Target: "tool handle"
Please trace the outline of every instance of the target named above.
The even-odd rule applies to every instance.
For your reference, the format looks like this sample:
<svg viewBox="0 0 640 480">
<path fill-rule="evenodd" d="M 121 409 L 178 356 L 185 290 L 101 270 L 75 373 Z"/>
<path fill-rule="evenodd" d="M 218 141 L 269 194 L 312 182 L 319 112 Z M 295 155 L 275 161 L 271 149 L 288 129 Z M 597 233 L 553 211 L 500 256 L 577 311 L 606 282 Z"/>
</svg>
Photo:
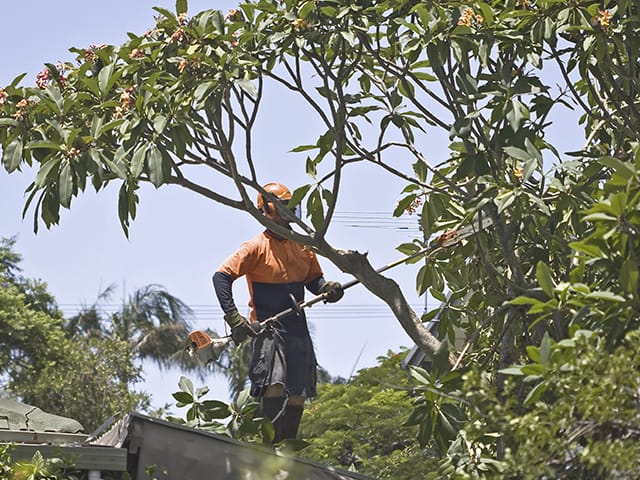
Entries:
<svg viewBox="0 0 640 480">
<path fill-rule="evenodd" d="M 447 231 L 436 238 L 425 247 L 420 250 L 377 269 L 375 273 L 381 273 L 413 259 L 422 256 L 427 255 L 442 248 L 446 248 L 456 244 L 461 240 L 491 225 L 494 222 L 488 217 L 480 217 L 477 225 L 473 222 L 459 229 L 453 229 Z M 269 325 L 293 313 L 296 313 L 325 299 L 326 294 L 322 294 L 302 302 L 298 303 L 296 307 L 291 307 L 268 318 L 262 321 L 257 321 L 252 323 L 251 328 L 258 334 Z M 355 278 L 346 282 L 341 285 L 342 289 L 346 290 L 362 282 Z"/>
</svg>

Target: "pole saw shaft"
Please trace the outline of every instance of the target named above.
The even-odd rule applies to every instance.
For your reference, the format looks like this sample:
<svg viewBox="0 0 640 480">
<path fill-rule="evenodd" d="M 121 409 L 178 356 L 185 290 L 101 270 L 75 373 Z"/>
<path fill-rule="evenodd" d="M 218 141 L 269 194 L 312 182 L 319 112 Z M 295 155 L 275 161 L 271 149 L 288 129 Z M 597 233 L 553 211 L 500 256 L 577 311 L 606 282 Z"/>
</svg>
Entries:
<svg viewBox="0 0 640 480">
<path fill-rule="evenodd" d="M 459 229 L 453 229 L 446 232 L 436 238 L 427 246 L 411 254 L 377 269 L 375 273 L 381 273 L 421 256 L 430 255 L 438 250 L 450 247 L 458 243 L 463 239 L 490 226 L 494 222 L 491 218 L 478 216 L 471 223 Z M 213 339 L 204 332 L 197 330 L 189 333 L 189 346 L 187 350 L 189 354 L 205 364 L 217 360 L 222 352 L 231 341 L 231 336 Z M 266 327 L 291 314 L 299 314 L 302 310 L 326 299 L 326 293 L 313 297 L 307 301 L 299 302 L 292 297 L 292 306 L 261 322 L 257 321 L 250 325 L 256 336 Z M 355 278 L 341 285 L 342 289 L 346 290 L 362 282 Z"/>
<path fill-rule="evenodd" d="M 384 272 L 418 257 L 428 255 L 440 249 L 446 248 L 456 244 L 463 239 L 491 225 L 493 222 L 489 217 L 479 217 L 471 223 L 459 229 L 453 229 L 446 232 L 436 238 L 427 246 L 414 253 L 383 266 L 375 270 L 377 274 Z M 306 301 L 299 302 L 291 295 L 293 306 L 270 317 L 262 321 L 257 321 L 252 323 L 251 327 L 254 332 L 258 333 L 268 325 L 294 313 L 298 314 L 304 309 L 312 306 L 326 299 L 326 293 L 314 297 Z M 346 282 L 341 285 L 342 290 L 346 290 L 362 282 L 355 278 Z"/>
</svg>

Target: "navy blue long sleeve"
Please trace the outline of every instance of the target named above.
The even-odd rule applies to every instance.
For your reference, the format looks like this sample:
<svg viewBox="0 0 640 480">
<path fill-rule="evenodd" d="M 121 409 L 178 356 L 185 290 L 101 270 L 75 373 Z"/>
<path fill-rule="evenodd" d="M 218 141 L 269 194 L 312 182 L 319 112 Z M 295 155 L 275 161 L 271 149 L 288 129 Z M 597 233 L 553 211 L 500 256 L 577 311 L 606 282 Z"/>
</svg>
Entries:
<svg viewBox="0 0 640 480">
<path fill-rule="evenodd" d="M 230 275 L 219 271 L 214 273 L 212 278 L 214 289 L 221 307 L 225 314 L 231 312 L 229 311 L 237 310 L 233 297 L 232 286 L 233 281 Z"/>
</svg>

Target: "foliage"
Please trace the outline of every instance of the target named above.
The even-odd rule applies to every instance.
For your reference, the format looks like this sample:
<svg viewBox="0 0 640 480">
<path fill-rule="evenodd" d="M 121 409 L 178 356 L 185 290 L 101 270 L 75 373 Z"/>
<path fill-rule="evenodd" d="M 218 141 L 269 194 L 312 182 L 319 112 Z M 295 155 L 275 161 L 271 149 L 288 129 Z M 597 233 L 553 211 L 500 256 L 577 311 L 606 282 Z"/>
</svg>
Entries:
<svg viewBox="0 0 640 480">
<path fill-rule="evenodd" d="M 452 447 L 452 454 L 442 467 L 448 478 L 466 478 L 473 475 L 487 475 L 502 478 L 556 478 L 560 479 L 605 478 L 632 478 L 639 469 L 638 439 L 640 427 L 637 366 L 638 362 L 638 331 L 629 333 L 619 347 L 609 350 L 605 336 L 591 331 L 577 330 L 572 337 L 556 343 L 547 336 L 540 346 L 529 348 L 529 361 L 502 371 L 510 377 L 505 388 L 508 393 L 503 399 L 497 396 L 486 373 L 474 372 L 468 374 L 462 398 L 474 407 L 477 421 L 468 423 L 463 443 Z M 495 438 L 500 438 L 507 447 L 502 463 L 487 461 L 495 455 Z M 472 453 L 477 459 L 463 457 Z"/>
<path fill-rule="evenodd" d="M 173 393 L 177 408 L 188 408 L 184 419 L 170 416 L 169 420 L 186 425 L 193 428 L 197 428 L 225 435 L 236 439 L 254 443 L 272 444 L 274 433 L 273 427 L 269 421 L 256 415 L 260 404 L 250 397 L 248 389 L 243 390 L 236 399 L 228 404 L 218 400 L 206 400 L 202 398 L 209 393 L 209 387 L 194 388 L 193 382 L 185 377 L 181 377 L 179 384 L 180 391 Z"/>
<path fill-rule="evenodd" d="M 52 316 L 60 317 L 61 313 L 58 309 L 54 298 L 47 290 L 47 285 L 39 280 L 25 278 L 20 274 L 21 270 L 19 265 L 23 258 L 14 250 L 16 239 L 0 237 L 0 280 L 5 286 L 11 284 L 18 288 L 21 293 L 25 295 L 25 301 L 32 310 L 44 312 Z"/>
<path fill-rule="evenodd" d="M 35 453 L 30 461 L 13 462 L 11 454 L 11 445 L 4 445 L 0 447 L 0 468 L 1 478 L 16 480 L 78 480 L 79 477 L 65 467 L 61 459 L 57 458 L 51 458 L 45 459 L 39 451 Z"/>
<path fill-rule="evenodd" d="M 424 472 L 434 469 L 437 465 L 435 452 L 416 445 L 415 440 L 417 427 L 408 427 L 402 424 L 411 415 L 413 391 L 409 387 L 408 372 L 400 369 L 400 364 L 405 355 L 389 352 L 385 357 L 380 357 L 378 366 L 360 370 L 357 375 L 346 384 L 323 384 L 319 386 L 319 395 L 306 410 L 301 425 L 301 436 L 310 444 L 300 452 L 301 456 L 323 463 L 357 471 L 381 479 L 412 479 L 417 471 Z"/>
<path fill-rule="evenodd" d="M 148 397 L 131 389 L 140 378 L 140 368 L 135 366 L 128 344 L 116 339 L 90 339 L 82 335 L 70 336 L 62 316 L 51 316 L 29 300 L 30 296 L 23 289 L 23 280 L 7 274 L 6 269 L 2 274 L 0 290 L 0 334 L 3 340 L 0 344 L 0 374 L 5 382 L 7 393 L 15 396 L 48 412 L 73 418 L 81 422 L 87 431 L 92 431 L 117 412 L 144 408 L 148 401 Z M 0 249 L 0 258 L 14 258 L 13 272 L 17 270 L 19 258 L 12 249 L 13 242 L 5 242 Z M 51 298 L 50 294 L 44 290 L 45 298 Z M 59 312 L 53 301 L 54 311 Z"/>
<path fill-rule="evenodd" d="M 386 302 L 409 336 L 428 354 L 446 353 L 458 328 L 466 333 L 469 348 L 447 357 L 461 371 L 444 377 L 414 370 L 419 393 L 414 416 L 422 441 L 433 440 L 443 456 L 442 476 L 545 476 L 536 455 L 550 445 L 569 455 L 553 457 L 547 467 L 568 478 L 625 474 L 624 450 L 633 458 L 633 429 L 600 428 L 606 418 L 590 417 L 589 431 L 580 434 L 582 459 L 572 445 L 552 443 L 542 430 L 526 436 L 518 417 L 534 423 L 545 414 L 550 422 L 581 393 L 579 380 L 589 386 L 597 371 L 619 379 L 618 367 L 605 354 L 624 361 L 626 344 L 638 331 L 640 209 L 639 11 L 635 1 L 583 0 L 429 1 L 259 0 L 245 2 L 225 16 L 211 9 L 188 18 L 185 1 L 177 1 L 175 13 L 160 9 L 155 28 L 120 45 L 76 50 L 79 64 L 47 65 L 35 87 L 22 87 L 19 78 L 0 92 L 0 139 L 3 165 L 10 173 L 26 163 L 38 167 L 27 204 L 48 227 L 58 222 L 60 212 L 91 183 L 98 191 L 114 181 L 120 185 L 119 215 L 125 232 L 136 215 L 139 183 L 175 184 L 233 208 L 244 210 L 281 235 L 309 245 Z M 330 246 L 325 238 L 342 191 L 343 172 L 357 163 L 380 169 L 405 185 L 394 214 L 419 210 L 425 240 L 480 216 L 490 218 L 492 227 L 427 257 L 416 278 L 416 289 L 444 302 L 442 307 L 425 315 L 422 321 L 438 317 L 440 338 L 435 340 L 408 305 L 398 285 L 375 272 L 363 254 Z M 292 149 L 303 156 L 310 183 L 295 190 L 293 202 L 305 203 L 308 217 L 289 232 L 264 218 L 250 201 L 262 182 L 252 149 L 259 106 L 275 84 L 306 103 L 300 116 L 315 115 L 323 130 L 315 141 Z M 566 361 L 572 368 L 531 387 L 529 377 L 511 379 L 509 368 L 527 361 L 568 339 L 580 328 L 591 330 L 597 340 L 587 348 L 576 339 L 576 349 L 587 357 L 584 369 L 579 355 Z M 562 152 L 563 144 L 552 144 L 551 128 L 572 110 L 585 145 L 575 152 Z M 557 433 L 559 443 L 580 431 L 582 418 L 600 397 L 589 394 Z M 433 138 L 449 142 L 446 155 L 428 154 Z M 220 182 L 196 183 L 200 170 L 214 172 Z M 399 246 L 405 254 L 421 250 L 425 242 L 415 241 Z M 594 469 L 589 458 L 603 458 L 601 470 Z M 225 196 L 226 186 L 236 186 L 237 197 Z M 503 434 L 506 425 L 513 424 L 514 434 Z M 469 387 L 477 394 L 471 399 L 463 394 Z M 200 401 L 193 391 L 190 404 Z M 492 416 L 482 414 L 490 404 Z"/>
<path fill-rule="evenodd" d="M 92 432 L 113 415 L 135 411 L 144 411 L 149 408 L 150 399 L 147 394 L 133 390 L 142 379 L 142 368 L 136 363 L 127 343 L 117 339 L 85 339 L 79 336 L 72 340 L 73 348 L 66 351 L 64 357 L 36 372 L 30 372 L 31 382 L 16 382 L 13 388 L 25 402 L 41 408 L 79 421 L 88 432 Z M 79 397 L 78 392 L 83 392 Z"/>
<path fill-rule="evenodd" d="M 195 364 L 184 353 L 188 333 L 192 330 L 191 323 L 192 311 L 184 302 L 170 294 L 165 288 L 159 285 L 150 284 L 136 290 L 124 301 L 120 310 L 107 316 L 100 309 L 100 302 L 109 299 L 113 292 L 113 285 L 100 294 L 96 302 L 67 321 L 65 327 L 70 334 L 80 336 L 86 335 L 97 338 L 114 338 L 126 343 L 134 358 L 141 360 L 151 360 L 161 367 L 166 368 L 177 365 L 184 369 L 195 368 Z"/>
</svg>

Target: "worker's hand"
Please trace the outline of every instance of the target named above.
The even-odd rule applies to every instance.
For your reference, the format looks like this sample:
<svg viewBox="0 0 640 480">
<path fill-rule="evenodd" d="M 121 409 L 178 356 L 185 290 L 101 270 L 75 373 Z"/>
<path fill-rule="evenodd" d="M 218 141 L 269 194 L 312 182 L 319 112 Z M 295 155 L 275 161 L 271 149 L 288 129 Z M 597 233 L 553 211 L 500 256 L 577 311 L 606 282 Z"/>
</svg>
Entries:
<svg viewBox="0 0 640 480">
<path fill-rule="evenodd" d="M 342 286 L 339 282 L 335 281 L 327 281 L 322 285 L 320 293 L 324 296 L 324 301 L 329 303 L 333 303 L 339 301 L 343 297 L 344 293 Z"/>
<path fill-rule="evenodd" d="M 227 324 L 231 327 L 231 335 L 233 340 L 236 345 L 238 345 L 244 341 L 249 335 L 250 328 L 245 317 L 240 314 L 237 310 L 232 310 L 224 315 L 224 319 Z"/>
</svg>

